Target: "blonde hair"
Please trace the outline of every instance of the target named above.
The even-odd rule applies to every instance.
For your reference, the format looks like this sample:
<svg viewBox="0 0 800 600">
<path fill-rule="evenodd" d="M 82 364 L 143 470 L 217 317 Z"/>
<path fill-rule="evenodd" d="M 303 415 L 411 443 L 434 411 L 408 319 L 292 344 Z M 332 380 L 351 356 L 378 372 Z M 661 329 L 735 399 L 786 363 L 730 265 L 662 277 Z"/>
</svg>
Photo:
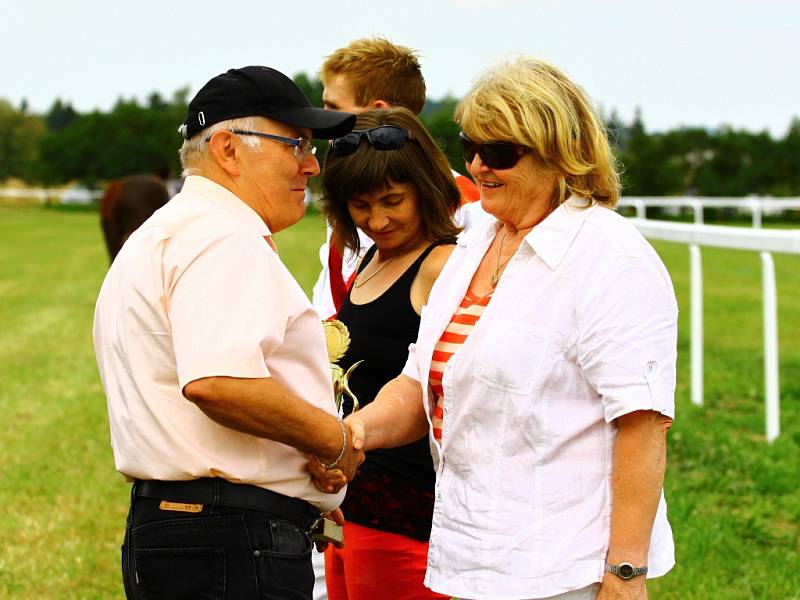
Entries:
<svg viewBox="0 0 800 600">
<path fill-rule="evenodd" d="M 404 106 L 417 115 L 421 112 L 425 102 L 426 88 L 416 52 L 406 47 L 394 44 L 387 39 L 376 37 L 355 40 L 346 46 L 337 50 L 327 57 L 321 68 L 321 79 L 323 83 L 333 75 L 345 75 L 357 105 L 366 106 L 377 100 L 383 100 L 394 106 Z"/>
<path fill-rule="evenodd" d="M 500 63 L 483 73 L 474 83 L 467 95 L 457 106 L 454 118 L 468 136 L 478 141 L 506 141 L 532 148 L 547 168 L 553 169 L 557 175 L 557 192 L 553 196 L 553 209 L 572 196 L 594 199 L 597 203 L 613 208 L 619 199 L 620 183 L 614 155 L 609 143 L 605 127 L 582 88 L 575 84 L 559 69 L 543 61 L 528 57 L 521 57 L 513 61 Z"/>
</svg>

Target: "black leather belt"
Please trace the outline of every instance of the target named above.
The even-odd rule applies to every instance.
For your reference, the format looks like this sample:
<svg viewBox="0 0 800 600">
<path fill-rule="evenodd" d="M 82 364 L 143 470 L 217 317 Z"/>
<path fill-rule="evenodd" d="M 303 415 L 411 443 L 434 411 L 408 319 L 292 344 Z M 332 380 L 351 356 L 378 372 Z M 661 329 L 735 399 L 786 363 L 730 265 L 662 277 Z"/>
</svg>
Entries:
<svg viewBox="0 0 800 600">
<path fill-rule="evenodd" d="M 320 517 L 320 511 L 304 500 L 290 497 L 256 486 L 245 484 L 235 484 L 220 478 L 204 478 L 195 480 L 181 481 L 138 480 L 133 483 L 132 496 L 184 503 L 223 506 L 263 511 L 287 520 L 295 524 L 304 531 L 308 531 Z"/>
</svg>

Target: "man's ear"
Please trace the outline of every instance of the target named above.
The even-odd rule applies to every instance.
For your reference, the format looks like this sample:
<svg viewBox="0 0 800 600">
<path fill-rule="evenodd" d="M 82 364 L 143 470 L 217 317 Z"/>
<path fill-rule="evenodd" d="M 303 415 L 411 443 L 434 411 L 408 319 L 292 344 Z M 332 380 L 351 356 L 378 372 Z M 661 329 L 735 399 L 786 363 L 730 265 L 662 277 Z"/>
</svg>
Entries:
<svg viewBox="0 0 800 600">
<path fill-rule="evenodd" d="M 391 104 L 390 103 L 386 101 L 381 99 L 377 99 L 372 103 L 372 107 L 375 109 L 382 110 L 387 110 L 391 108 Z"/>
<path fill-rule="evenodd" d="M 239 177 L 241 173 L 240 163 L 241 153 L 241 148 L 233 134 L 224 130 L 222 130 L 214 133 L 209 141 L 209 154 L 213 162 L 233 178 Z"/>
</svg>

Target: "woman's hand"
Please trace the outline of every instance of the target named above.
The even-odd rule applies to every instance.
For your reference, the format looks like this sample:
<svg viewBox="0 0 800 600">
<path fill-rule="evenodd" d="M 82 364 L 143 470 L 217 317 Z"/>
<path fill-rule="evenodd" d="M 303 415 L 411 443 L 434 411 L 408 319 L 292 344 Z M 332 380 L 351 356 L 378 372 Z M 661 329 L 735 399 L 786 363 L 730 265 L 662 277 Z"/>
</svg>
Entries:
<svg viewBox="0 0 800 600">
<path fill-rule="evenodd" d="M 337 508 L 332 511 L 322 514 L 323 518 L 330 519 L 342 527 L 345 523 L 345 519 L 343 513 L 340 508 Z M 329 542 L 315 542 L 315 546 L 318 552 L 322 553 L 327 549 Z M 341 542 L 334 542 L 334 546 L 338 548 L 342 548 L 345 542 Z"/>
</svg>

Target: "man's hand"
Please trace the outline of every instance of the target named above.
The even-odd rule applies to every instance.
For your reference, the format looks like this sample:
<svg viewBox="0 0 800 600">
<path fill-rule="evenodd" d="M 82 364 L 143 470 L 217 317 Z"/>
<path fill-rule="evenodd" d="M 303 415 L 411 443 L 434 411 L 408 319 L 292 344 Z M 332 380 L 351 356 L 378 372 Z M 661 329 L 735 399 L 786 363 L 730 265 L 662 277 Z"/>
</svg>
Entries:
<svg viewBox="0 0 800 600">
<path fill-rule="evenodd" d="M 337 469 L 342 472 L 348 481 L 352 481 L 358 468 L 365 461 L 365 454 L 363 450 L 363 424 L 361 430 L 360 437 L 354 437 L 354 433 L 352 427 L 345 423 L 345 428 L 347 444 L 347 448 L 342 458 L 336 466 Z"/>
<path fill-rule="evenodd" d="M 345 421 L 346 428 L 348 432 L 348 447 L 340 462 L 333 469 L 326 469 L 315 457 L 307 455 L 309 461 L 307 467 L 312 476 L 312 481 L 317 489 L 326 493 L 337 493 L 350 481 L 354 478 L 358 467 L 363 462 L 365 455 L 363 450 L 365 437 L 365 431 L 363 422 L 349 416 Z"/>
<path fill-rule="evenodd" d="M 644 576 L 637 576 L 629 580 L 624 580 L 611 573 L 606 572 L 604 576 L 597 594 L 596 600 L 647 600 L 646 580 Z"/>
</svg>

